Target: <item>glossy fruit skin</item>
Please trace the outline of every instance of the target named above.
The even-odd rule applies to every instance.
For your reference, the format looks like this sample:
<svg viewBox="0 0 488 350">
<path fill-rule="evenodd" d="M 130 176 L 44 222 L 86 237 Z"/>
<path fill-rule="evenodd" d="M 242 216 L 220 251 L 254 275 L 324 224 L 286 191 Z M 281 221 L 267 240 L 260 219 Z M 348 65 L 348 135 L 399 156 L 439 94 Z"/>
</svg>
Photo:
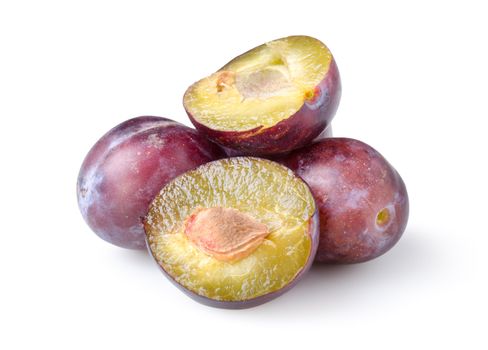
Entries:
<svg viewBox="0 0 488 350">
<path fill-rule="evenodd" d="M 304 102 L 303 106 L 294 114 L 288 118 L 269 128 L 258 127 L 247 131 L 226 131 L 214 130 L 200 123 L 187 111 L 188 116 L 196 128 L 208 137 L 220 145 L 233 150 L 240 155 L 264 156 L 284 153 L 306 145 L 316 138 L 329 125 L 335 114 L 338 107 L 341 95 L 341 82 L 338 68 L 334 59 L 332 59 L 329 69 L 325 76 L 315 89 L 316 95 L 312 100 Z"/>
<path fill-rule="evenodd" d="M 83 217 L 92 230 L 103 239 L 122 248 L 145 249 L 145 235 L 141 219 L 145 215 L 151 200 L 167 182 L 186 171 L 205 163 L 223 157 L 223 151 L 195 130 L 166 118 L 151 116 L 142 116 L 125 121 L 107 132 L 92 148 L 87 155 L 80 169 L 77 184 L 78 205 Z"/>
<path fill-rule="evenodd" d="M 327 138 L 291 153 L 281 162 L 288 166 L 310 186 L 320 213 L 320 241 L 315 261 L 327 263 L 356 263 L 370 260 L 386 252 L 399 240 L 407 225 L 409 209 L 409 200 L 404 182 L 398 173 L 381 154 L 363 142 L 346 138 Z M 384 208 L 389 208 L 389 220 L 383 225 L 377 225 L 377 214 Z"/>
<path fill-rule="evenodd" d="M 153 259 L 165 276 L 179 289 L 192 299 L 204 305 L 217 308 L 228 309 L 245 309 L 255 307 L 270 301 L 280 296 L 289 290 L 298 283 L 309 270 L 313 263 L 317 252 L 319 241 L 319 214 L 317 209 L 310 219 L 309 228 L 309 234 L 311 238 L 311 252 L 306 264 L 303 268 L 290 283 L 283 288 L 277 291 L 251 299 L 243 301 L 219 301 L 199 295 L 184 287 L 180 284 L 169 274 L 165 270 L 157 261 L 151 250 L 148 243 L 147 245 L 149 254 L 153 257 Z"/>
</svg>

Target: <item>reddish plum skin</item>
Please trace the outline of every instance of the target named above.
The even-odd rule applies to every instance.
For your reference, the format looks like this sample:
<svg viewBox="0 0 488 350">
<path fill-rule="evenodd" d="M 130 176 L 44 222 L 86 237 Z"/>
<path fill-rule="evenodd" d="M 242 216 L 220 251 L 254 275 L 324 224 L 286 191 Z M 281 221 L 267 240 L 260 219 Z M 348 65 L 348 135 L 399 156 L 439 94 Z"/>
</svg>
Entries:
<svg viewBox="0 0 488 350">
<path fill-rule="evenodd" d="M 399 240 L 407 225 L 409 208 L 409 202 L 405 184 L 396 170 L 375 150 L 363 142 L 345 138 L 327 138 L 291 153 L 282 162 L 289 167 L 310 186 L 320 212 L 320 238 L 316 261 L 327 263 L 356 263 L 370 260 L 386 252 Z M 377 225 L 377 214 L 385 207 L 389 212 L 389 219 L 382 225 Z"/>
<path fill-rule="evenodd" d="M 226 309 L 245 309 L 255 307 L 270 301 L 280 296 L 294 287 L 310 269 L 314 261 L 318 249 L 319 239 L 319 213 L 317 209 L 310 219 L 309 228 L 309 234 L 311 238 L 311 248 L 310 255 L 304 267 L 295 277 L 290 283 L 283 288 L 274 292 L 257 297 L 249 300 L 241 301 L 222 301 L 216 300 L 202 296 L 184 287 L 180 284 L 168 273 L 164 270 L 162 266 L 158 263 L 156 258 L 147 244 L 147 248 L 151 256 L 165 276 L 179 289 L 192 299 L 204 305 L 217 308 Z"/>
<path fill-rule="evenodd" d="M 194 130 L 169 119 L 151 116 L 144 116 L 127 120 L 106 133 L 93 147 L 86 156 L 79 173 L 77 185 L 78 204 L 83 217 L 92 230 L 103 239 L 117 246 L 134 249 L 145 249 L 145 236 L 141 218 L 145 215 L 151 200 L 167 182 L 186 171 L 205 163 L 222 157 L 223 153 L 221 149 Z"/>
<path fill-rule="evenodd" d="M 224 147 L 234 150 L 236 154 L 242 155 L 263 156 L 285 153 L 308 144 L 318 136 L 328 127 L 335 114 L 338 107 L 341 95 L 341 82 L 338 68 L 333 58 L 328 71 L 316 88 L 317 96 L 311 101 L 305 101 L 302 107 L 295 114 L 273 126 L 265 129 L 261 127 L 246 131 L 226 131 L 214 130 L 200 123 L 187 111 L 188 116 L 196 128 L 212 140 Z"/>
</svg>

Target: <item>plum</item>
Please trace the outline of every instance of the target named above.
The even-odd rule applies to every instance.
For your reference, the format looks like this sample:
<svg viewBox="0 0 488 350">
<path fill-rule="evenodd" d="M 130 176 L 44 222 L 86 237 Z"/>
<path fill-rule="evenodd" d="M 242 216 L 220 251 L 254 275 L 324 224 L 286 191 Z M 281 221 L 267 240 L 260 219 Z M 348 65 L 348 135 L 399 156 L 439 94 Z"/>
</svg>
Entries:
<svg viewBox="0 0 488 350">
<path fill-rule="evenodd" d="M 77 194 L 79 207 L 83 217 L 92 230 L 103 239 L 120 247 L 138 249 L 145 249 L 145 236 L 141 218 L 145 216 L 150 202 L 163 186 L 170 180 L 186 171 L 223 156 L 223 151 L 195 130 L 169 119 L 152 116 L 144 116 L 128 120 L 115 127 L 107 133 L 92 147 L 82 164 L 77 183 Z"/>
<path fill-rule="evenodd" d="M 341 93 L 340 77 L 336 63 L 329 49 L 317 39 L 306 36 L 292 36 L 265 43 L 235 58 L 218 71 L 190 86 L 184 96 L 184 105 L 190 119 L 197 129 L 222 146 L 235 150 L 236 154 L 260 156 L 284 153 L 308 144 L 320 134 L 330 123 L 337 109 Z"/>
<path fill-rule="evenodd" d="M 318 206 L 320 215 L 320 241 L 316 261 L 330 263 L 355 263 L 370 260 L 386 252 L 399 240 L 406 227 L 408 219 L 409 202 L 405 184 L 396 170 L 374 149 L 361 141 L 345 138 L 327 138 L 293 152 L 281 161 L 307 182 L 311 189 Z"/>
<path fill-rule="evenodd" d="M 208 163 L 181 175 L 165 185 L 152 203 L 144 222 L 149 251 L 166 276 L 187 294 L 196 300 L 207 305 L 224 308 L 245 308 L 255 306 L 275 298 L 293 286 L 309 268 L 314 259 L 318 242 L 318 214 L 314 200 L 308 186 L 289 169 L 275 162 L 268 160 L 250 157 L 233 157 Z"/>
</svg>

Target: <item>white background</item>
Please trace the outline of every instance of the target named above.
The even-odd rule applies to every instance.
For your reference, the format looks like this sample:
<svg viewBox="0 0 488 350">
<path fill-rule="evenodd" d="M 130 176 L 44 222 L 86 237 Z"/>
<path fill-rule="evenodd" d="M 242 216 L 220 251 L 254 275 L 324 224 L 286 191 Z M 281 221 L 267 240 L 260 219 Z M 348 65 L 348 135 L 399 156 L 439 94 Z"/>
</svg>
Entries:
<svg viewBox="0 0 488 350">
<path fill-rule="evenodd" d="M 204 0 L 191 3 L 182 1 L 30 1 L 1 1 L 0 6 L 0 203 L 1 207 L 0 300 L 0 349 L 146 349 L 153 348 L 272 349 L 313 347 L 327 349 L 487 348 L 488 278 L 487 182 L 488 24 L 484 1 L 340 1 L 212 2 Z M 411 204 L 410 222 L 402 239 L 389 253 L 369 263 L 346 266 L 316 266 L 296 288 L 276 300 L 256 308 L 237 311 L 210 308 L 192 301 L 168 282 L 145 252 L 129 251 L 109 245 L 90 232 L 78 211 L 75 192 L 76 176 L 85 154 L 101 135 L 123 120 L 140 115 L 161 115 L 189 124 L 180 101 L 187 86 L 212 72 L 238 54 L 264 42 L 292 34 L 312 35 L 324 41 L 334 53 L 342 76 L 343 92 L 341 104 L 333 124 L 335 135 L 361 139 L 379 150 L 398 170 L 408 186 Z"/>
</svg>

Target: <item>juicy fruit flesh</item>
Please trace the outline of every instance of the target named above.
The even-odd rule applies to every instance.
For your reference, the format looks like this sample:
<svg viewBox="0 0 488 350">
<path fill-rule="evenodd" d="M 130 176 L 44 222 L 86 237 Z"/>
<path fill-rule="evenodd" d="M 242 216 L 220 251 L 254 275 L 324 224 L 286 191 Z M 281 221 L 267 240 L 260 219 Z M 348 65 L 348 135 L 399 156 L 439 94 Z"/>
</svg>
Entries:
<svg viewBox="0 0 488 350">
<path fill-rule="evenodd" d="M 257 47 L 233 60 L 217 72 L 191 86 L 185 95 L 184 101 L 187 111 L 200 123 L 214 130 L 247 131 L 261 126 L 265 128 L 272 126 L 296 113 L 301 107 L 305 100 L 313 98 L 315 88 L 325 76 L 328 70 L 332 59 L 332 55 L 326 46 L 316 39 L 305 36 L 293 36 L 269 42 Z"/>
<path fill-rule="evenodd" d="M 309 234 L 309 221 L 315 211 L 315 203 L 307 186 L 289 170 L 276 163 L 261 159 L 244 157 L 227 159 L 206 164 L 177 178 L 166 186 L 152 203 L 145 223 L 147 238 L 151 252 L 159 264 L 176 282 L 199 295 L 217 300 L 234 301 L 247 300 L 279 290 L 290 283 L 306 264 L 311 253 L 311 238 Z M 186 219 L 199 208 L 214 208 L 219 206 L 236 209 L 258 220 L 267 227 L 269 233 L 251 254 L 233 262 L 222 261 L 211 256 L 192 243 L 184 233 Z"/>
<path fill-rule="evenodd" d="M 234 261 L 239 260 L 249 255 L 262 243 L 264 239 L 269 233 L 267 227 L 250 216 L 235 209 L 229 208 L 216 207 L 204 209 L 199 208 L 186 220 L 184 232 L 187 237 L 191 241 L 202 250 L 211 256 L 222 261 Z"/>
</svg>

